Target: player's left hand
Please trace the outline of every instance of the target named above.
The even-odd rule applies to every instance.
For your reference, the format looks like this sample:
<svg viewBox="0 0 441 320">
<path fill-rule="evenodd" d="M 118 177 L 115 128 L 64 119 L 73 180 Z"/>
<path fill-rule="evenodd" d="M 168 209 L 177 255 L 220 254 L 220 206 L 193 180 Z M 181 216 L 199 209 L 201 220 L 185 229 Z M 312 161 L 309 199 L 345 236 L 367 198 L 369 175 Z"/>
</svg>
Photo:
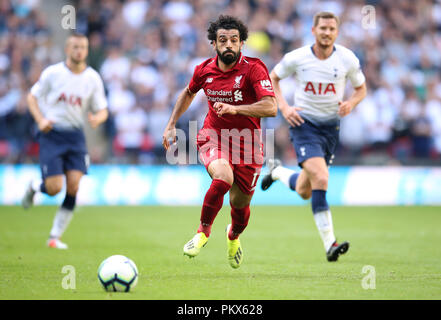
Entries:
<svg viewBox="0 0 441 320">
<path fill-rule="evenodd" d="M 225 114 L 227 114 L 236 115 L 237 113 L 236 107 L 233 105 L 232 105 L 225 103 L 220 102 L 216 102 L 213 106 L 214 109 L 217 115 L 220 117 Z"/>
<path fill-rule="evenodd" d="M 352 111 L 354 107 L 352 103 L 349 101 L 340 101 L 338 102 L 339 106 L 338 114 L 340 117 L 344 117 L 346 116 Z"/>
</svg>

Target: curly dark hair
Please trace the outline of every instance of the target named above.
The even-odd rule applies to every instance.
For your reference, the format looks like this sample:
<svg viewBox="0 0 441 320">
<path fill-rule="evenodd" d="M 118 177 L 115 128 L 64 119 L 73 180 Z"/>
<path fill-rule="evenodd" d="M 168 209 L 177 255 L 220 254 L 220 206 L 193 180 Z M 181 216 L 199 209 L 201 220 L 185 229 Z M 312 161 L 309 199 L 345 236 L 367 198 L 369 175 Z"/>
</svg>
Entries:
<svg viewBox="0 0 441 320">
<path fill-rule="evenodd" d="M 217 30 L 222 29 L 230 30 L 233 29 L 238 29 L 240 37 L 240 41 L 246 41 L 248 37 L 248 29 L 242 21 L 232 16 L 224 15 L 220 15 L 218 19 L 214 22 L 210 22 L 210 24 L 207 30 L 208 34 L 207 36 L 210 41 L 216 41 L 217 35 Z"/>
</svg>

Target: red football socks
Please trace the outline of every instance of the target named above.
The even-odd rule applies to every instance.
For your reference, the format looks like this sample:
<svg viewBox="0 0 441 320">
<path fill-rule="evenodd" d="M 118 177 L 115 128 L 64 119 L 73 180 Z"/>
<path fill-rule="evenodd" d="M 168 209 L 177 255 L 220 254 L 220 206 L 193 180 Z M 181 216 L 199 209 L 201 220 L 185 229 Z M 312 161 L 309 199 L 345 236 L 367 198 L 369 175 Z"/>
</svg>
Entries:
<svg viewBox="0 0 441 320">
<path fill-rule="evenodd" d="M 234 240 L 238 238 L 239 236 L 244 230 L 247 227 L 250 215 L 250 208 L 248 204 L 246 207 L 240 209 L 233 207 L 230 202 L 231 207 L 232 227 L 231 225 L 230 231 L 228 235 L 229 240 Z"/>
<path fill-rule="evenodd" d="M 197 232 L 203 232 L 208 238 L 211 232 L 211 227 L 216 216 L 219 211 L 222 207 L 225 194 L 231 189 L 231 185 L 222 180 L 218 179 L 213 179 L 210 187 L 205 196 L 204 201 L 201 212 L 201 222 Z"/>
</svg>

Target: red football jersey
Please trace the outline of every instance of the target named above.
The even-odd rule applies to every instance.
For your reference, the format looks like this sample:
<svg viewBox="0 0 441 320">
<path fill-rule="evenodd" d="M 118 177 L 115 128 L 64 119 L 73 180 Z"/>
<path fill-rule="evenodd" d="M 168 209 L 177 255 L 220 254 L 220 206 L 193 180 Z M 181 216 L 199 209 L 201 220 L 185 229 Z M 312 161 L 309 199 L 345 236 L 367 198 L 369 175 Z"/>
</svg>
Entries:
<svg viewBox="0 0 441 320">
<path fill-rule="evenodd" d="M 189 85 L 190 92 L 197 93 L 202 87 L 208 100 L 209 110 L 204 122 L 204 128 L 209 128 L 220 132 L 221 129 L 236 129 L 240 130 L 246 128 L 252 130 L 261 128 L 260 123 L 260 118 L 237 115 L 225 115 L 218 117 L 213 108 L 214 102 L 223 102 L 234 105 L 252 104 L 260 100 L 265 96 L 275 96 L 273 90 L 270 78 L 266 67 L 260 59 L 247 57 L 240 54 L 238 61 L 233 68 L 225 72 L 220 69 L 217 64 L 218 56 L 208 59 L 196 67 L 192 78 Z"/>
<path fill-rule="evenodd" d="M 215 102 L 222 102 L 234 105 L 252 104 L 260 100 L 265 96 L 274 96 L 272 85 L 266 66 L 259 59 L 247 57 L 241 55 L 233 68 L 225 72 L 220 69 L 217 64 L 218 57 L 211 58 L 196 67 L 188 88 L 194 94 L 203 88 L 209 104 L 209 109 L 202 128 L 197 137 L 198 148 L 202 155 L 203 163 L 208 166 L 209 162 L 218 157 L 228 158 L 231 164 L 244 164 L 261 167 L 263 163 L 263 152 L 262 147 L 260 118 L 241 115 L 223 115 L 219 117 L 214 110 L 213 106 Z"/>
</svg>

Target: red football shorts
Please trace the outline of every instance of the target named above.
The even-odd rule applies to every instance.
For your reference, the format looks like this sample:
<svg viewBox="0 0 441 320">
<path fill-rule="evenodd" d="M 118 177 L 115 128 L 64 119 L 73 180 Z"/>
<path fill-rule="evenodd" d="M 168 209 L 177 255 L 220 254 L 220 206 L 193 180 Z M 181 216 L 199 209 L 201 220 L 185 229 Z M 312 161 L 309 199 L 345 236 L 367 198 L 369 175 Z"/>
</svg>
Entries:
<svg viewBox="0 0 441 320">
<path fill-rule="evenodd" d="M 197 144 L 200 159 L 208 171 L 208 168 L 211 162 L 218 159 L 224 159 L 228 161 L 233 171 L 234 182 L 242 192 L 249 195 L 253 195 L 262 166 L 263 165 L 252 161 L 247 162 L 241 161 L 237 161 L 237 157 L 238 151 L 241 155 L 243 161 L 243 147 L 240 151 L 232 150 L 231 146 L 224 146 L 214 139 L 210 139 L 202 135 L 198 135 Z M 261 148 L 255 152 L 258 154 L 258 159 L 263 156 L 261 153 Z"/>
</svg>

